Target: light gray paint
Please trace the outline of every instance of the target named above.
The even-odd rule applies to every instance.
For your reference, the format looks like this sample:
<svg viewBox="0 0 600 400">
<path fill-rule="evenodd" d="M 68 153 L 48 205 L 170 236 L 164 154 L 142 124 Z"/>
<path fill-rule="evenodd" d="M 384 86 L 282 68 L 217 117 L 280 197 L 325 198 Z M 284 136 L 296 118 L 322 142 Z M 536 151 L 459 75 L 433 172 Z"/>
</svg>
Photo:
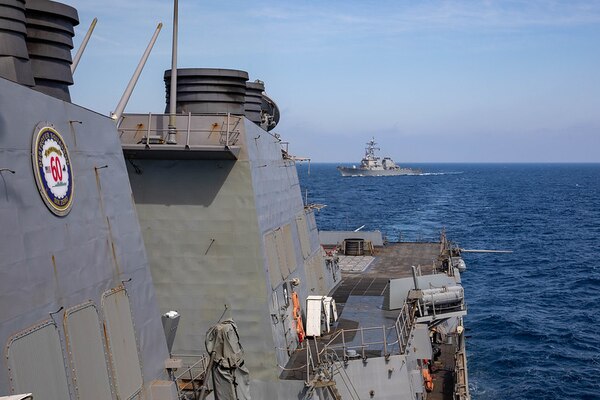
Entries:
<svg viewBox="0 0 600 400">
<path fill-rule="evenodd" d="M 6 353 L 11 380 L 11 386 L 15 393 L 33 393 L 34 398 L 41 398 L 51 400 L 61 400 L 69 398 L 69 390 L 66 378 L 64 359 L 58 331 L 53 321 L 34 328 L 26 333 L 13 338 L 8 344 Z"/>
<path fill-rule="evenodd" d="M 385 304 L 385 308 L 390 310 L 402 308 L 410 290 L 414 289 L 414 281 L 412 277 L 409 278 L 405 278 L 391 279 L 389 282 L 389 304 Z M 460 276 L 451 277 L 442 273 L 440 274 L 426 275 L 417 277 L 417 281 L 419 289 L 438 288 L 445 286 L 453 286 L 460 282 Z"/>
<path fill-rule="evenodd" d="M 0 344 L 4 349 L 11 335 L 48 318 L 49 313 L 70 308 L 90 301 L 99 307 L 102 293 L 125 282 L 130 298 L 146 386 L 154 379 L 165 379 L 164 362 L 168 355 L 153 288 L 118 136 L 112 120 L 83 108 L 50 97 L 0 78 L 0 168 L 14 169 L 15 175 L 3 171 L 0 181 L 0 270 Z M 75 191 L 73 208 L 67 217 L 58 217 L 49 212 L 38 193 L 32 170 L 31 145 L 34 128 L 41 120 L 51 122 L 62 135 L 68 147 L 72 161 Z M 0 364 L 0 393 L 10 393 L 6 366 Z M 61 323 L 58 328 L 64 348 L 64 331 Z M 59 321 L 63 316 L 62 311 L 54 316 Z"/>
<path fill-rule="evenodd" d="M 317 227 L 315 215 L 313 210 L 306 210 L 307 221 L 307 225 L 309 233 L 309 237 L 311 245 L 311 249 L 315 250 L 321 247 L 321 244 L 319 238 L 319 233 Z"/>
<path fill-rule="evenodd" d="M 111 290 L 103 296 L 102 305 L 104 312 L 108 346 L 110 351 L 109 352 L 117 394 L 119 399 L 129 399 L 139 392 L 142 388 L 143 382 L 140 365 L 131 312 L 128 299 L 124 289 L 118 290 Z"/>
<path fill-rule="evenodd" d="M 73 372 L 73 376 L 77 397 L 83 399 L 112 400 L 112 395 L 104 344 L 103 337 L 97 311 L 93 304 L 89 303 L 82 306 L 67 310 L 64 322 L 67 335 L 68 356 Z"/>
<path fill-rule="evenodd" d="M 406 364 L 406 357 L 402 355 L 395 355 L 390 357 L 387 361 L 383 357 L 375 358 L 369 358 L 366 363 L 361 359 L 348 361 L 347 365 L 340 364 L 340 373 L 335 376 L 336 386 L 340 393 L 343 399 L 357 398 L 356 393 L 360 399 L 368 399 L 373 398 L 383 400 L 410 400 L 415 399 L 409 376 L 409 371 Z M 374 391 L 374 396 L 369 395 L 371 390 Z"/>
<path fill-rule="evenodd" d="M 415 324 L 414 329 L 413 329 L 409 338 L 409 343 L 406 350 L 410 353 L 410 357 L 417 359 L 423 359 L 432 360 L 432 349 L 431 342 L 429 336 L 429 330 L 427 324 Z"/>
</svg>

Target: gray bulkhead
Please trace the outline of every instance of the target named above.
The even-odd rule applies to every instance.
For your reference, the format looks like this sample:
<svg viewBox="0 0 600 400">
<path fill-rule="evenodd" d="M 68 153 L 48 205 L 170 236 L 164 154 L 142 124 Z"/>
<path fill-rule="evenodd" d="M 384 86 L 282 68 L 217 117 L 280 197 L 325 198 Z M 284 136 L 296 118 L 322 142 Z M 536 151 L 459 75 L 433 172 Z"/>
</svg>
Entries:
<svg viewBox="0 0 600 400">
<path fill-rule="evenodd" d="M 0 395 L 28 391 L 38 398 L 76 398 L 84 392 L 111 395 L 137 392 L 145 399 L 154 380 L 167 380 L 164 363 L 168 353 L 124 161 L 114 121 L 78 106 L 48 96 L 0 78 L 0 168 L 13 170 L 0 172 L 0 305 L 0 342 L 6 359 L 0 366 Z M 59 217 L 51 213 L 40 197 L 32 169 L 32 139 L 36 125 L 43 121 L 50 123 L 61 135 L 69 151 L 74 182 L 73 206 L 68 215 Z M 115 353 L 119 347 L 116 333 L 127 329 L 130 345 L 126 355 Z M 123 316 L 130 319 L 124 326 L 116 321 Z M 46 343 L 53 343 L 53 350 L 49 351 Z"/>
<path fill-rule="evenodd" d="M 128 170 L 161 311 L 176 310 L 182 315 L 172 354 L 200 354 L 205 352 L 205 332 L 222 317 L 235 319 L 245 354 L 245 364 L 250 371 L 252 397 L 272 399 L 275 392 L 278 398 L 296 398 L 303 387 L 302 381 L 280 381 L 278 377 L 292 350 L 297 346 L 296 328 L 292 316 L 291 291 L 297 291 L 302 307 L 309 294 L 328 294 L 338 279 L 324 264 L 313 214 L 305 212 L 294 162 L 283 158 L 280 140 L 243 117 L 235 145 L 240 150 L 236 160 L 218 159 L 184 159 L 184 150 L 165 159 L 140 158 L 131 160 Z M 210 131 L 223 117 L 191 116 L 192 132 Z M 122 126 L 135 127 L 137 122 L 144 125 L 148 117 L 125 116 Z M 289 282 L 298 277 L 299 285 L 293 286 Z"/>
<path fill-rule="evenodd" d="M 338 389 L 342 399 L 350 399 L 354 398 L 367 399 L 372 398 L 408 400 L 415 400 L 414 384 L 411 380 L 413 375 L 413 369 L 408 366 L 406 355 L 392 355 L 387 360 L 383 357 L 371 358 L 363 362 L 363 359 L 348 360 L 345 365 L 340 365 L 340 369 L 344 371 L 336 379 Z"/>
</svg>

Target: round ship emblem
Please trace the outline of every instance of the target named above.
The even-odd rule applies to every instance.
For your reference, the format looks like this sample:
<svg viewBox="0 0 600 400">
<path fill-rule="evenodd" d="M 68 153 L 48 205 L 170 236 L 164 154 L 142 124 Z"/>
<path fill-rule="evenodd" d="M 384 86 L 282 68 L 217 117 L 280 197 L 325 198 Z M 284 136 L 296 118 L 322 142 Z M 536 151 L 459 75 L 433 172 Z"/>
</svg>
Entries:
<svg viewBox="0 0 600 400">
<path fill-rule="evenodd" d="M 70 158 L 67 147 L 61 135 L 50 124 L 39 124 L 36 128 L 33 140 L 33 167 L 37 185 L 42 198 L 49 209 L 55 214 L 59 216 L 64 216 L 68 214 L 72 206 L 73 194 L 73 177 Z"/>
</svg>

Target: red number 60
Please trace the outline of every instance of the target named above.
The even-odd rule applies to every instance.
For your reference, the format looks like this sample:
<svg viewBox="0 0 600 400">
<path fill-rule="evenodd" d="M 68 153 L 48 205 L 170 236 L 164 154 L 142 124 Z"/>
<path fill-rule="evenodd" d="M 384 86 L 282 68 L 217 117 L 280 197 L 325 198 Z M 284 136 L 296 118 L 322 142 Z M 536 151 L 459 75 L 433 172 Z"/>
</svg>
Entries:
<svg viewBox="0 0 600 400">
<path fill-rule="evenodd" d="M 62 179 L 62 168 L 61 163 L 59 158 L 54 156 L 50 158 L 50 163 L 52 176 L 55 182 L 57 181 L 61 181 Z"/>
</svg>

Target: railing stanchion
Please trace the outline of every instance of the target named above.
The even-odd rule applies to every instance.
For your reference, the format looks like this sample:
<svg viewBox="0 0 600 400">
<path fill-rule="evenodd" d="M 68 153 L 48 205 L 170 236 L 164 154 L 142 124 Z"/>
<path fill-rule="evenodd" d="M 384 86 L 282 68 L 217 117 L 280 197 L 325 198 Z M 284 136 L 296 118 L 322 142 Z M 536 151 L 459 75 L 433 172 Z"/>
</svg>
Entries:
<svg viewBox="0 0 600 400">
<path fill-rule="evenodd" d="M 188 149 L 189 149 L 189 142 L 191 130 L 191 112 L 188 112 L 187 130 L 186 143 L 185 148 Z"/>
<path fill-rule="evenodd" d="M 227 113 L 227 123 L 226 140 L 226 144 L 227 148 L 229 146 L 229 142 L 230 126 L 230 113 Z"/>
<path fill-rule="evenodd" d="M 361 337 L 361 345 L 362 355 L 363 361 L 366 357 L 365 356 L 364 334 L 363 328 L 360 329 Z"/>
<path fill-rule="evenodd" d="M 383 350 L 384 356 L 387 356 L 387 346 L 386 329 L 385 325 L 382 326 L 383 336 Z"/>
<path fill-rule="evenodd" d="M 146 147 L 149 147 L 149 139 L 151 131 L 151 123 L 152 113 L 149 113 L 148 116 L 147 130 L 146 139 Z"/>
<path fill-rule="evenodd" d="M 310 345 L 310 344 L 309 340 L 307 343 L 307 357 L 309 361 L 308 363 L 307 361 L 307 382 L 310 382 L 310 377 L 311 367 L 314 372 L 314 362 L 312 352 Z"/>
</svg>

